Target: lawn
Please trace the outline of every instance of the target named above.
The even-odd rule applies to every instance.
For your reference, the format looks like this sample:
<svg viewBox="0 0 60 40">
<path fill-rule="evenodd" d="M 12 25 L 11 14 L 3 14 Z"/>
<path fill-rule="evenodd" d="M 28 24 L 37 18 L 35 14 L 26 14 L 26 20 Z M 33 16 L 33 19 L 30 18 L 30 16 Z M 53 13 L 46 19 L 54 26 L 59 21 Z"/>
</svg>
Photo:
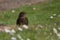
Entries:
<svg viewBox="0 0 60 40">
<path fill-rule="evenodd" d="M 15 38 L 16 36 L 17 40 L 20 40 L 17 36 L 17 34 L 22 35 L 20 36 L 24 39 L 21 39 L 21 40 L 25 39 L 23 40 L 30 40 L 28 39 L 33 40 L 58 40 L 58 38 L 54 32 L 53 34 L 53 30 L 54 26 L 58 31 L 58 29 L 60 26 L 60 0 L 55 0 L 52 2 L 48 2 L 36 4 L 30 6 L 26 5 L 16 9 L 4 11 L 5 12 L 0 12 L 0 23 L 8 25 L 15 25 L 16 24 L 16 20 L 18 16 L 21 11 L 25 11 L 27 14 L 27 15 L 29 22 L 29 27 L 32 29 L 25 30 L 21 32 L 22 31 L 16 31 L 16 33 L 14 35 Z M 0 33 L 0 40 L 11 40 L 11 37 L 14 37 L 9 34 L 10 33 L 1 32 Z M 39 28 L 36 30 L 34 29 L 38 26 L 36 25 L 42 25 L 43 27 L 44 28 Z M 16 12 L 11 12 L 14 10 Z M 60 30 L 59 29 L 59 31 L 60 31 Z"/>
</svg>

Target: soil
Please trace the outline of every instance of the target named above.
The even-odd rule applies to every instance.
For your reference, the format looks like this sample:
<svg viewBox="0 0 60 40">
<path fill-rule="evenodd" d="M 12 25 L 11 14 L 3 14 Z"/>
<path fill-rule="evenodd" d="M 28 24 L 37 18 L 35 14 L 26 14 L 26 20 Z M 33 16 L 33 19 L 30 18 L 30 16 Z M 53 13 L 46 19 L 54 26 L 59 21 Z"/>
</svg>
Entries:
<svg viewBox="0 0 60 40">
<path fill-rule="evenodd" d="M 3 10 L 8 10 L 20 7 L 21 6 L 34 4 L 41 2 L 51 1 L 49 0 L 0 0 L 0 11 Z"/>
</svg>

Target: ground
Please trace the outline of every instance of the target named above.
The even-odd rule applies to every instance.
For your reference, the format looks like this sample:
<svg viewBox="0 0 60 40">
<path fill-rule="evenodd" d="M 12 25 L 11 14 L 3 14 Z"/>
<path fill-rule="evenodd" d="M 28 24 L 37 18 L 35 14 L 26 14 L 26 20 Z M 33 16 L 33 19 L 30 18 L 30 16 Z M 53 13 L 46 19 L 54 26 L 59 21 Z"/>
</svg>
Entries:
<svg viewBox="0 0 60 40">
<path fill-rule="evenodd" d="M 1 0 L 0 1 L 0 11 L 3 10 L 5 11 L 6 10 L 14 9 L 22 6 L 27 5 L 35 4 L 41 2 L 47 2 L 48 1 L 48 2 L 52 0 Z"/>
<path fill-rule="evenodd" d="M 25 11 L 27 14 L 27 16 L 29 20 L 29 29 L 26 30 L 25 28 L 23 31 L 20 31 L 16 30 L 16 33 L 13 35 L 15 36 L 13 36 L 8 33 L 4 32 L 0 32 L 0 40 L 11 40 L 11 37 L 14 37 L 18 39 L 16 40 L 20 40 L 17 36 L 17 34 L 21 35 L 21 37 L 25 40 L 29 38 L 31 40 L 58 40 L 58 39 L 57 35 L 53 32 L 53 28 L 56 28 L 60 33 L 60 30 L 57 29 L 60 28 L 60 0 L 54 0 L 53 2 L 47 3 L 41 3 L 40 5 L 40 3 L 29 6 L 30 5 L 26 5 L 16 9 L 15 8 L 13 13 L 12 10 L 4 11 L 5 12 L 0 12 L 0 22 L 1 24 L 10 25 L 15 25 L 16 21 L 16 20 L 18 16 L 21 11 Z M 39 24 L 39 28 L 38 26 Z M 40 28 L 41 27 L 43 28 Z M 37 28 L 37 29 L 36 30 L 36 28 Z M 8 35 L 7 36 L 7 34 L 8 34 Z"/>
</svg>

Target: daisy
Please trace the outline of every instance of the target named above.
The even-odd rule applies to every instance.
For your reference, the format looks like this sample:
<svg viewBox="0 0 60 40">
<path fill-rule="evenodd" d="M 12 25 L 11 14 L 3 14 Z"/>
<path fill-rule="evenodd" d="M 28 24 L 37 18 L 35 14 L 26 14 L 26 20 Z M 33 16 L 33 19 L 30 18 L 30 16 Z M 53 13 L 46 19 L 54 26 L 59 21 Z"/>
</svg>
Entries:
<svg viewBox="0 0 60 40">
<path fill-rule="evenodd" d="M 27 40 L 30 40 L 28 37 Z"/>
<path fill-rule="evenodd" d="M 35 6 L 33 9 L 34 10 L 36 10 Z"/>
<path fill-rule="evenodd" d="M 25 39 L 20 39 L 23 40 Z"/>
<path fill-rule="evenodd" d="M 55 17 L 51 16 L 49 17 L 52 19 Z"/>
<path fill-rule="evenodd" d="M 23 29 L 19 27 L 18 26 L 18 30 L 23 31 Z"/>
<path fill-rule="evenodd" d="M 11 37 L 11 40 L 18 40 L 14 37 Z"/>
<path fill-rule="evenodd" d="M 9 35 L 14 35 L 15 32 L 16 34 L 16 32 L 13 28 L 9 33 L 11 34 Z"/>
<path fill-rule="evenodd" d="M 43 26 L 41 25 L 36 26 L 39 28 L 43 28 Z"/>
<path fill-rule="evenodd" d="M 7 33 L 11 32 L 9 31 L 11 30 L 5 29 L 3 30 Z"/>
<path fill-rule="evenodd" d="M 57 36 L 59 40 L 60 40 L 60 33 L 57 33 Z"/>
<path fill-rule="evenodd" d="M 26 29 L 28 29 L 28 26 L 26 25 L 21 26 Z"/>
<path fill-rule="evenodd" d="M 17 37 L 20 39 L 22 39 L 21 35 L 17 34 Z"/>
<path fill-rule="evenodd" d="M 60 15 L 57 16 L 60 17 Z"/>
<path fill-rule="evenodd" d="M 53 28 L 53 32 L 57 34 L 58 33 L 56 29 L 57 28 Z"/>
<path fill-rule="evenodd" d="M 56 16 L 56 14 L 53 14 L 53 16 Z"/>
<path fill-rule="evenodd" d="M 12 10 L 12 13 L 16 12 L 14 11 L 16 10 Z"/>
<path fill-rule="evenodd" d="M 11 32 L 16 33 L 14 29 L 12 29 Z"/>
<path fill-rule="evenodd" d="M 57 29 L 60 30 L 60 27 Z"/>
</svg>

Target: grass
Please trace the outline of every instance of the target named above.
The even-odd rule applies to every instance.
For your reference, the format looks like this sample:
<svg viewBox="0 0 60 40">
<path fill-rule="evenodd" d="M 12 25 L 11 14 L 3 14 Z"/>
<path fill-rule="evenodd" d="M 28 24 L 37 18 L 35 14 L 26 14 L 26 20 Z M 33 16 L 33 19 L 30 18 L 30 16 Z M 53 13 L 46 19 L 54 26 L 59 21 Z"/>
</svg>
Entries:
<svg viewBox="0 0 60 40">
<path fill-rule="evenodd" d="M 52 28 L 55 27 L 57 28 L 60 27 L 60 16 L 59 18 L 60 12 L 60 0 L 55 0 L 52 2 L 46 3 L 42 3 L 29 6 L 28 5 L 20 7 L 21 8 L 13 9 L 16 11 L 13 13 L 11 12 L 12 10 L 7 11 L 3 12 L 0 13 L 0 23 L 2 23 L 8 25 L 15 25 L 16 21 L 16 20 L 18 16 L 21 11 L 25 11 L 27 14 L 27 16 L 29 20 L 29 25 L 31 28 L 33 24 L 35 26 L 39 24 L 44 26 L 44 28 L 36 30 L 32 28 L 31 30 L 25 30 L 21 32 L 17 32 L 16 34 L 19 34 L 17 33 L 21 34 L 21 35 L 23 38 L 25 40 L 28 38 L 30 38 L 32 40 L 58 40 L 57 36 L 55 36 L 57 35 L 53 33 Z M 12 36 L 8 34 L 7 36 L 7 34 L 2 32 L 1 34 L 0 32 L 0 40 L 12 40 L 10 39 Z M 52 14 L 56 14 L 57 15 L 53 17 L 55 18 L 51 19 L 50 16 L 52 16 L 54 15 Z M 36 10 L 33 10 L 33 8 L 36 8 Z M 54 25 L 55 22 L 57 25 Z M 52 33 L 52 35 L 49 34 Z M 19 40 L 18 37 L 17 39 Z M 50 27 L 49 28 L 49 26 L 50 26 Z M 45 35 L 45 33 L 46 33 L 46 34 Z"/>
</svg>

